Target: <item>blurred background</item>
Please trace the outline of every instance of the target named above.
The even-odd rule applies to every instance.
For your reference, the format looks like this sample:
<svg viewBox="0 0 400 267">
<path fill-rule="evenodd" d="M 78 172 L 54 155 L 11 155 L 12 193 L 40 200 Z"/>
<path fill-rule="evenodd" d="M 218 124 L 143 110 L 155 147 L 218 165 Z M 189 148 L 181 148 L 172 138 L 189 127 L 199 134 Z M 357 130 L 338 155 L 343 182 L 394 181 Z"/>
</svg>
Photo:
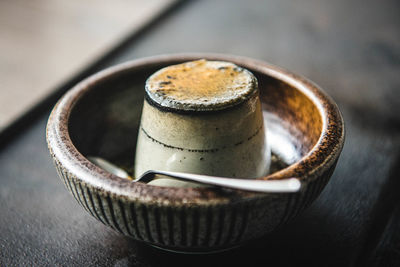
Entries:
<svg viewBox="0 0 400 267">
<path fill-rule="evenodd" d="M 290 69 L 311 78 L 318 77 L 318 82 L 331 89 L 345 88 L 352 91 L 343 101 L 353 101 L 357 109 L 366 104 L 386 117 L 393 118 L 392 111 L 400 102 L 397 92 L 400 54 L 399 13 L 399 2 L 395 0 L 333 1 L 306 0 L 302 1 L 230 1 L 124 0 L 108 1 L 102 0 L 65 1 L 61 0 L 0 0 L 0 131 L 50 93 L 75 76 L 160 15 L 164 11 L 178 2 L 188 2 L 188 10 L 171 15 L 167 22 L 161 22 L 157 27 L 158 34 L 151 39 L 143 38 L 133 45 L 120 61 L 142 56 L 164 53 L 191 51 L 205 51 L 227 53 L 258 58 Z M 367 93 L 360 93 L 370 87 L 375 88 Z M 376 98 L 386 99 L 380 105 Z"/>
<path fill-rule="evenodd" d="M 205 266 L 221 261 L 251 266 L 272 264 L 281 266 L 400 266 L 400 179 L 400 35 L 400 0 L 246 0 L 117 0 L 113 1 L 97 0 L 64 1 L 60 0 L 0 0 L 0 144 L 3 131 L 9 137 L 19 133 L 18 139 L 3 141 L 6 145 L 0 151 L 0 265 L 67 265 L 164 266 L 168 263 L 178 266 Z M 216 255 L 194 256 L 169 254 L 147 248 L 110 230 L 86 214 L 71 197 L 58 179 L 47 150 L 44 131 L 50 110 L 62 93 L 87 76 L 97 71 L 122 62 L 143 57 L 176 52 L 213 52 L 246 56 L 274 64 L 307 77 L 323 88 L 337 103 L 344 116 L 346 127 L 346 143 L 334 175 L 321 195 L 307 211 L 275 234 L 237 250 Z M 263 261 L 255 261 L 262 254 Z"/>
<path fill-rule="evenodd" d="M 83 0 L 79 1 L 51 0 L 0 0 L 0 130 L 31 108 L 59 86 L 76 75 L 138 30 L 142 28 L 174 2 L 176 0 L 117 0 L 113 1 L 101 0 Z"/>
</svg>

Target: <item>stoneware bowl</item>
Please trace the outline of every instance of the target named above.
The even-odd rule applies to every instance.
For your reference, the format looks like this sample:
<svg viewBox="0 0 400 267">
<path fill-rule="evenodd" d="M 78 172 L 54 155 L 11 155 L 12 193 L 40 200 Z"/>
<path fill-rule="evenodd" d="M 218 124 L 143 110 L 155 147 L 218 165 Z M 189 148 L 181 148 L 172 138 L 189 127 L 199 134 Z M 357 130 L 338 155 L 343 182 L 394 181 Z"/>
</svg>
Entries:
<svg viewBox="0 0 400 267">
<path fill-rule="evenodd" d="M 342 117 L 334 101 L 313 83 L 302 77 L 277 67 L 256 60 L 234 56 L 207 54 L 180 54 L 159 56 L 136 60 L 115 66 L 100 72 L 79 83 L 62 97 L 52 111 L 47 127 L 47 143 L 58 173 L 68 190 L 82 207 L 93 217 L 124 235 L 164 249 L 187 252 L 211 252 L 238 246 L 248 241 L 265 235 L 292 219 L 313 202 L 323 189 L 332 175 L 344 142 L 344 127 Z M 118 177 L 91 163 L 86 156 L 98 156 L 106 159 L 133 173 L 135 148 L 144 94 L 144 84 L 147 77 L 162 67 L 202 58 L 213 60 L 230 61 L 251 71 L 258 79 L 267 131 L 267 136 L 272 152 L 271 174 L 257 179 L 279 179 L 293 177 L 300 178 L 305 187 L 298 193 L 274 193 L 266 194 L 212 187 L 190 188 L 161 187 L 140 183 L 133 183 L 129 180 Z"/>
</svg>

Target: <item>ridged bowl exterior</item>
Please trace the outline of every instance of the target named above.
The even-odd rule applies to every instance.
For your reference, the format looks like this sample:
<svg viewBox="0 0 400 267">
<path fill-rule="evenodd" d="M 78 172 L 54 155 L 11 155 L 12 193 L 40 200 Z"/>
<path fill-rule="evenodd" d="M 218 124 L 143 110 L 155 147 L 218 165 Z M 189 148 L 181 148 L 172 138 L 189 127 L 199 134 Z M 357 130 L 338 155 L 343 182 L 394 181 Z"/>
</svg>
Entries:
<svg viewBox="0 0 400 267">
<path fill-rule="evenodd" d="M 136 240 L 141 241 L 167 249 L 192 252 L 203 252 L 224 249 L 234 247 L 252 239 L 265 235 L 281 225 L 285 224 L 296 216 L 313 202 L 321 192 L 329 180 L 335 167 L 335 163 L 316 179 L 307 184 L 303 192 L 296 194 L 266 194 L 255 200 L 213 205 L 182 205 L 174 206 L 155 204 L 145 204 L 140 201 L 134 201 L 122 198 L 115 194 L 92 187 L 73 175 L 56 160 L 54 161 L 58 174 L 65 186 L 79 204 L 91 215 L 99 221 L 119 232 Z"/>
<path fill-rule="evenodd" d="M 47 140 L 49 149 L 59 175 L 68 190 L 82 207 L 97 220 L 119 232 L 136 240 L 170 250 L 189 252 L 209 252 L 234 247 L 267 234 L 295 217 L 311 204 L 319 195 L 331 177 L 344 143 L 344 131 L 342 118 L 334 102 L 313 84 L 302 78 L 254 60 L 220 55 L 173 55 L 151 58 L 126 64 L 89 78 L 60 100 L 50 116 L 47 128 Z M 170 62 L 182 61 L 196 58 L 214 58 L 234 62 L 239 65 L 260 66 L 268 70 L 278 71 L 310 86 L 326 103 L 322 103 L 326 117 L 327 124 L 316 146 L 301 161 L 262 179 L 275 179 L 291 177 L 299 177 L 304 185 L 299 193 L 277 193 L 265 194 L 245 192 L 239 190 L 203 188 L 187 189 L 165 188 L 130 182 L 108 173 L 88 161 L 73 145 L 68 133 L 70 111 L 82 95 L 94 84 L 119 72 L 127 71 L 145 64 L 155 64 L 159 61 Z"/>
</svg>

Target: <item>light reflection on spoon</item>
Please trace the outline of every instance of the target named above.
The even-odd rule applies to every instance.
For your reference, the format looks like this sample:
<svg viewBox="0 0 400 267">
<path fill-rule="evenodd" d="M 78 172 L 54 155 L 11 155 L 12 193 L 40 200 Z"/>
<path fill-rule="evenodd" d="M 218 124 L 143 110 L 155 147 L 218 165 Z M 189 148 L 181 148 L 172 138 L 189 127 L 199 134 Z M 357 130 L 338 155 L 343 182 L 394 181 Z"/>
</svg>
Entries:
<svg viewBox="0 0 400 267">
<path fill-rule="evenodd" d="M 194 182 L 211 185 L 256 192 L 273 193 L 289 193 L 298 192 L 301 188 L 301 182 L 296 178 L 292 178 L 277 180 L 264 180 L 244 179 L 220 177 L 203 175 L 175 172 L 165 171 L 149 170 L 135 180 L 129 176 L 127 172 L 104 159 L 97 157 L 87 157 L 90 161 L 109 172 L 114 174 L 122 178 L 134 180 L 132 182 L 149 182 L 162 176 L 166 176 L 181 180 Z"/>
</svg>

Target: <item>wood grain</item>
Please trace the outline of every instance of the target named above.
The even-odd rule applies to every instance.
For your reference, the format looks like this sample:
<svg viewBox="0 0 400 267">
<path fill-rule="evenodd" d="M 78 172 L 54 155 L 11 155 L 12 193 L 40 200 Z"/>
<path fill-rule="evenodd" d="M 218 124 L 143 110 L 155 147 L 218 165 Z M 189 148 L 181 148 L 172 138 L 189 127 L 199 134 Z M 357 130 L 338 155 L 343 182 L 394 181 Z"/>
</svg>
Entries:
<svg viewBox="0 0 400 267">
<path fill-rule="evenodd" d="M 139 29 L 155 17 L 168 6 L 172 4 L 175 0 L 134 0 L 130 1 L 122 0 L 111 1 L 103 0 L 85 0 L 79 1 L 45 0 L 34 1 L 22 0 L 1 0 L 0 5 L 0 124 L 0 130 L 34 105 L 62 83 L 81 71 L 89 64 L 112 48 L 134 31 Z"/>
<path fill-rule="evenodd" d="M 364 266 L 369 263 L 374 266 L 396 266 L 399 262 L 399 204 L 393 194 L 398 194 L 398 188 L 392 179 L 398 179 L 398 156 L 400 149 L 400 31 L 399 0 L 369 1 L 328 1 L 306 0 L 302 1 L 233 1 L 216 1 L 191 1 L 174 16 L 170 16 L 100 67 L 104 67 L 134 58 L 170 52 L 197 51 L 231 53 L 265 60 L 309 77 L 327 91 L 337 102 L 344 116 L 347 134 L 345 146 L 334 175 L 323 193 L 306 212 L 276 233 L 236 250 L 214 255 L 177 255 L 149 248 L 112 232 L 86 214 L 63 188 L 50 161 L 43 136 L 47 113 L 34 126 L 0 152 L 0 203 L 7 203 L 0 206 L 0 222 L 0 261 L 6 265 L 57 264 L 78 264 L 134 266 L 211 266 L 221 264 L 251 266 Z M 65 208 L 62 212 L 56 208 L 61 202 Z"/>
</svg>

